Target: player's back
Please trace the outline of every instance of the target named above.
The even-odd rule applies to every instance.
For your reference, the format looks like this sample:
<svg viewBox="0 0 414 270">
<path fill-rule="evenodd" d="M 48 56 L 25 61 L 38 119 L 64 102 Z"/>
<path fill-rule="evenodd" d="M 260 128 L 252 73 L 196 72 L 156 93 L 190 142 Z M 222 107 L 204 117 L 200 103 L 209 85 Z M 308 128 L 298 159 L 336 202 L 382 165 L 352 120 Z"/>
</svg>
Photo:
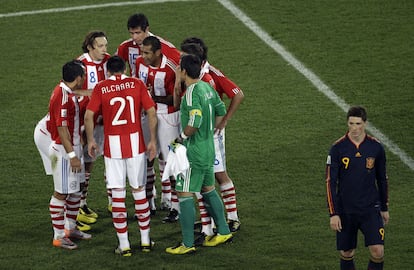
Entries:
<svg viewBox="0 0 414 270">
<path fill-rule="evenodd" d="M 193 127 L 197 128 L 197 132 L 186 142 L 188 157 L 193 166 L 207 167 L 213 165 L 215 155 L 213 134 L 215 123 L 215 117 L 218 115 L 223 116 L 225 113 L 225 106 L 218 96 L 218 95 L 210 85 L 202 80 L 188 87 L 181 106 L 181 120 L 184 126 L 190 122 L 195 123 Z"/>
<path fill-rule="evenodd" d="M 102 92 L 102 112 L 104 120 L 105 134 L 107 135 L 111 135 L 118 134 L 116 135 L 128 134 L 140 131 L 140 125 L 136 124 L 140 122 L 142 92 L 146 91 L 146 87 L 140 80 L 123 75 L 116 75 L 118 76 L 113 76 L 97 85 L 97 88 Z"/>
</svg>

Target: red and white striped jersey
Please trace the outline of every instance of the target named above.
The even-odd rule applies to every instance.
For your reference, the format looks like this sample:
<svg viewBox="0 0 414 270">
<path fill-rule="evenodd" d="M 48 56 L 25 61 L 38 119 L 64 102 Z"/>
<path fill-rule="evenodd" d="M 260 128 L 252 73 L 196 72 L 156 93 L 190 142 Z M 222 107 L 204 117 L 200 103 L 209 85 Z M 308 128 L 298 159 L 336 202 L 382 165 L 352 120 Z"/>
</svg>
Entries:
<svg viewBox="0 0 414 270">
<path fill-rule="evenodd" d="M 95 113 L 102 112 L 104 131 L 104 156 L 111 158 L 129 158 L 134 157 L 145 151 L 145 145 L 141 127 L 141 111 L 149 109 L 155 105 L 143 82 L 136 78 L 132 78 L 125 75 L 115 75 L 97 84 L 94 89 L 89 103 L 87 109 Z"/>
<path fill-rule="evenodd" d="M 216 89 L 216 85 L 214 80 L 210 74 L 209 73 L 209 68 L 208 70 L 209 65 L 202 67 L 201 71 L 200 72 L 200 77 L 199 75 L 200 80 L 204 81 L 208 83 L 215 89 Z"/>
<path fill-rule="evenodd" d="M 136 71 L 136 60 L 141 54 L 140 46 L 133 41 L 132 39 L 128 39 L 123 42 L 119 45 L 115 54 L 122 58 L 124 61 L 128 63 L 129 67 L 130 75 L 135 77 Z M 174 62 L 179 63 L 180 57 L 180 52 L 173 44 L 158 36 L 155 36 L 161 41 L 161 50 L 162 54 L 173 60 Z M 151 32 L 150 34 L 152 36 L 154 36 Z"/>
<path fill-rule="evenodd" d="M 107 77 L 107 69 L 106 64 L 111 55 L 106 54 L 103 60 L 99 62 L 93 61 L 88 53 L 84 53 L 78 57 L 78 60 L 82 61 L 85 66 L 86 70 L 86 75 L 84 83 L 82 86 L 82 89 L 93 89 L 97 83 L 106 79 Z M 83 119 L 89 99 L 89 97 L 85 96 L 78 96 L 78 98 L 80 109 L 81 125 L 83 125 L 84 119 Z"/>
<path fill-rule="evenodd" d="M 223 92 L 230 100 L 242 90 L 232 81 L 228 78 L 219 70 L 207 62 L 204 64 L 204 68 L 208 68 L 209 72 L 208 73 L 210 74 L 214 81 L 216 86 L 216 90 L 221 98 L 223 98 Z"/>
<path fill-rule="evenodd" d="M 144 60 L 141 56 L 137 58 L 136 65 L 137 68 L 135 76 L 145 83 L 148 88 L 152 88 L 155 96 L 166 96 L 174 94 L 175 76 L 175 70 L 177 66 L 176 62 L 164 55 L 162 57 L 160 67 L 147 66 L 144 62 Z M 168 105 L 161 103 L 157 103 L 157 113 L 172 113 L 178 110 L 172 105 Z"/>
<path fill-rule="evenodd" d="M 72 91 L 67 85 L 61 82 L 55 88 L 51 96 L 49 104 L 49 111 L 50 119 L 47 123 L 47 128 L 51 134 L 51 139 L 57 143 L 55 144 L 62 144 L 58 131 L 58 127 L 68 127 L 69 132 L 71 136 L 72 141 L 72 145 L 80 145 L 80 126 L 79 107 L 78 102 L 76 97 Z"/>
</svg>

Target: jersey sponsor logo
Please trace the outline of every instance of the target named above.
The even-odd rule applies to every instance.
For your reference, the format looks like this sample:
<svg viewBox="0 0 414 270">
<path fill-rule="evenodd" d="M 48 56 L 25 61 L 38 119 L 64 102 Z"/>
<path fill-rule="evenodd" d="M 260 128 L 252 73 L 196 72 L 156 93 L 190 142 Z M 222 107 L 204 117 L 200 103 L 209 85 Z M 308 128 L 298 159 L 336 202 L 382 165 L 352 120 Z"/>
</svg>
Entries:
<svg viewBox="0 0 414 270">
<path fill-rule="evenodd" d="M 197 109 L 192 110 L 190 112 L 190 116 L 202 116 L 202 114 L 201 110 Z"/>
<path fill-rule="evenodd" d="M 371 157 L 367 157 L 369 158 L 366 158 L 366 168 L 369 169 L 373 169 L 374 167 L 375 162 L 375 158 Z"/>
<path fill-rule="evenodd" d="M 220 164 L 219 160 L 217 159 L 216 158 L 214 164 L 215 166 Z"/>
</svg>

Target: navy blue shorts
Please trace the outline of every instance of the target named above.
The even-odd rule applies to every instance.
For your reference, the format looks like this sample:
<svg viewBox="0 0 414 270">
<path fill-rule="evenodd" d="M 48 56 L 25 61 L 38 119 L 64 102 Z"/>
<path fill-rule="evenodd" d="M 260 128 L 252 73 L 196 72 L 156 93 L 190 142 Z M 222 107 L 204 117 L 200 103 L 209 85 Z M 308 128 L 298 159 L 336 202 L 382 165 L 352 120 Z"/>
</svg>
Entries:
<svg viewBox="0 0 414 270">
<path fill-rule="evenodd" d="M 361 230 L 364 236 L 365 240 L 365 246 L 375 245 L 380 244 L 384 245 L 384 239 L 385 233 L 383 220 L 379 211 L 363 215 L 351 214 L 346 214 L 340 216 L 342 224 L 342 231 L 337 233 L 337 250 L 345 250 L 355 249 L 357 246 L 358 230 Z"/>
</svg>

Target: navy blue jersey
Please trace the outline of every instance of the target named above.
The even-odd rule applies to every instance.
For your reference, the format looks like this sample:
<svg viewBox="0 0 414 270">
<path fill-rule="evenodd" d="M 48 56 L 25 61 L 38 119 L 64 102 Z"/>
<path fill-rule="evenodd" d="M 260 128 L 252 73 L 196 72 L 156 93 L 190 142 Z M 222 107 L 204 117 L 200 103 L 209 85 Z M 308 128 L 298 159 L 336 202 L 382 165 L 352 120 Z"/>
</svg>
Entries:
<svg viewBox="0 0 414 270">
<path fill-rule="evenodd" d="M 386 171 L 386 160 L 384 148 L 380 142 L 375 138 L 367 135 L 361 144 L 357 147 L 349 138 L 347 134 L 335 142 L 331 148 L 327 159 L 326 172 L 327 201 L 330 215 L 351 214 L 363 214 L 374 211 L 388 211 L 388 187 Z"/>
</svg>

